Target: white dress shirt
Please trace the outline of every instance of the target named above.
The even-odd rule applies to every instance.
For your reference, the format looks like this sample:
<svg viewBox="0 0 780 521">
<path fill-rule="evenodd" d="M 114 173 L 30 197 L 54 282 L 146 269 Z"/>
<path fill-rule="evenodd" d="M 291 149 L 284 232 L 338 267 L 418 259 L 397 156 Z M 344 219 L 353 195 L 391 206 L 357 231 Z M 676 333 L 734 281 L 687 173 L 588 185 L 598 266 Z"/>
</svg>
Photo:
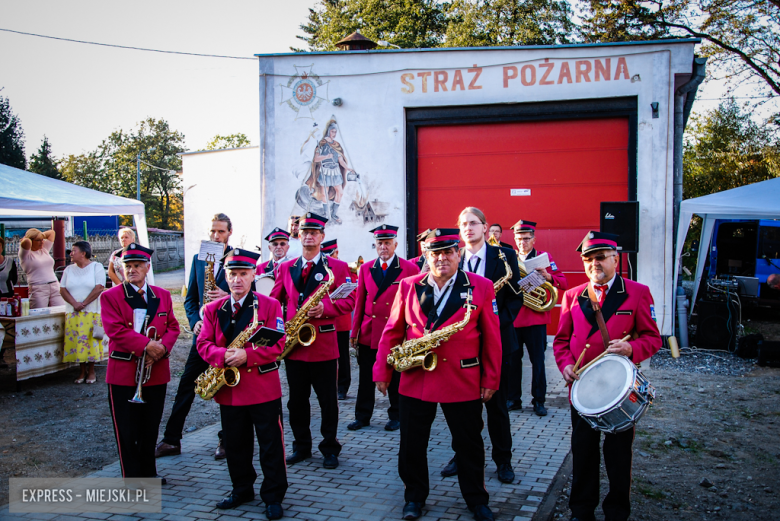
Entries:
<svg viewBox="0 0 780 521">
<path fill-rule="evenodd" d="M 385 261 L 384 261 L 380 258 L 378 258 L 378 267 L 381 269 L 383 263 L 384 263 L 388 264 L 387 265 L 388 270 L 390 266 L 392 266 L 396 256 L 394 253 L 393 255 L 389 260 Z"/>
<path fill-rule="evenodd" d="M 130 286 L 137 292 L 138 292 L 142 289 L 144 293 L 143 294 L 142 296 L 144 300 L 148 303 L 148 297 L 147 299 L 148 291 L 148 285 L 145 280 L 143 287 L 139 287 L 131 283 Z"/>
<path fill-rule="evenodd" d="M 485 277 L 486 249 L 487 244 L 483 242 L 482 248 L 473 254 L 467 250 L 464 259 L 464 270 Z M 475 265 L 475 269 L 472 270 L 472 265 Z"/>
<path fill-rule="evenodd" d="M 230 296 L 231 302 L 231 311 L 235 309 L 235 304 L 238 303 L 240 307 L 242 307 L 245 300 L 249 294 L 248 292 L 244 297 L 243 296 L 240 300 L 236 301 L 231 292 L 231 298 Z"/>
<path fill-rule="evenodd" d="M 312 270 L 319 262 L 322 254 L 318 253 L 314 258 L 310 260 L 311 261 L 305 259 L 302 255 L 300 256 L 302 264 L 301 267 L 305 266 L 306 263 L 311 262 L 313 263 Z"/>
<path fill-rule="evenodd" d="M 289 248 L 287 254 L 287 258 L 292 259 L 301 256 L 303 251 L 301 243 L 299 239 L 291 237 L 288 242 Z"/>
<path fill-rule="evenodd" d="M 601 295 L 602 291 L 594 286 L 597 286 L 591 282 L 590 281 L 591 287 L 592 285 L 596 296 L 598 300 L 601 300 Z M 607 288 L 607 293 L 609 292 L 616 279 L 616 275 L 613 275 L 612 279 L 611 279 L 606 283 L 608 287 Z M 602 285 L 604 284 L 599 284 Z"/>
<path fill-rule="evenodd" d="M 442 312 L 457 277 L 455 273 L 443 286 L 440 290 L 432 276 L 428 276 L 428 284 L 433 287 L 434 297 L 434 303 L 437 304 L 437 314 L 441 315 Z"/>
</svg>

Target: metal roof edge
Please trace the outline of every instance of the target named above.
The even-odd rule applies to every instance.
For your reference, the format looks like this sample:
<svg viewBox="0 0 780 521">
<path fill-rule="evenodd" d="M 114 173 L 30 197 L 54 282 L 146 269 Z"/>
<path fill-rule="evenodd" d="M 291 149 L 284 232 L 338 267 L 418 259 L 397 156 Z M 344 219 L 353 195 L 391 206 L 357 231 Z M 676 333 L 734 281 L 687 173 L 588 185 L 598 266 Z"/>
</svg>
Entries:
<svg viewBox="0 0 780 521">
<path fill-rule="evenodd" d="M 178 156 L 192 155 L 199 154 L 221 152 L 238 150 L 249 149 L 256 149 L 260 146 L 248 146 L 246 147 L 240 147 L 223 149 L 209 150 L 202 150 L 180 153 L 175 154 Z"/>
<path fill-rule="evenodd" d="M 515 46 L 480 47 L 443 47 L 429 48 L 368 50 L 350 51 L 324 51 L 254 54 L 255 57 L 284 57 L 291 56 L 361 54 L 392 53 L 429 52 L 458 51 L 514 50 L 558 49 L 573 48 L 600 47 L 639 45 L 675 44 L 688 43 L 702 43 L 700 38 L 671 39 L 644 41 L 612 42 L 579 44 L 543 45 Z"/>
</svg>

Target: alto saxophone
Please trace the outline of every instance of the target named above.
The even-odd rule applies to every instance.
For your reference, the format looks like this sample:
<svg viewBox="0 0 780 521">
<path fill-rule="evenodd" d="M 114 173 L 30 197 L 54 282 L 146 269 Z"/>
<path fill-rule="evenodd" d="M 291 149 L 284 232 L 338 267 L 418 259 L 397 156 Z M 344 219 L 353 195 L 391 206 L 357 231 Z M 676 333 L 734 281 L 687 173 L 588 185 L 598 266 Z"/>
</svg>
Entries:
<svg viewBox="0 0 780 521">
<path fill-rule="evenodd" d="M 537 312 L 546 312 L 552 310 L 557 302 L 558 294 L 557 289 L 549 282 L 545 281 L 543 284 L 535 288 L 530 292 L 524 292 L 524 305 Z M 521 278 L 527 277 L 525 266 L 518 256 L 518 266 Z"/>
<path fill-rule="evenodd" d="M 322 283 L 306 302 L 301 307 L 292 319 L 285 324 L 285 331 L 286 337 L 284 350 L 277 359 L 279 361 L 283 360 L 297 345 L 308 346 L 312 344 L 316 338 L 316 330 L 314 326 L 309 323 L 308 311 L 315 307 L 324 299 L 335 280 L 333 273 L 328 266 L 327 259 L 323 254 L 322 261 L 329 279 Z"/>
<path fill-rule="evenodd" d="M 204 284 L 202 297 L 201 318 L 203 317 L 203 308 L 212 301 L 211 297 L 209 296 L 209 292 L 217 288 L 216 281 L 214 275 L 215 254 L 207 254 L 206 261 L 206 266 L 204 276 Z"/>
<path fill-rule="evenodd" d="M 229 367 L 221 368 L 212 366 L 196 378 L 195 393 L 205 400 L 209 400 L 213 398 L 220 389 L 225 385 L 232 387 L 236 386 L 240 380 L 240 375 L 239 370 L 235 367 Z M 258 319 L 258 300 L 254 297 L 253 306 L 253 319 L 249 326 L 236 337 L 230 344 L 227 349 L 243 349 L 246 344 L 260 326 Z"/>
<path fill-rule="evenodd" d="M 419 338 L 407 340 L 400 345 L 392 348 L 390 353 L 387 357 L 387 363 L 393 366 L 397 371 L 402 372 L 412 368 L 420 366 L 426 371 L 433 371 L 437 365 L 437 354 L 432 350 L 451 338 L 454 334 L 464 329 L 470 319 L 472 310 L 477 307 L 471 304 L 472 296 L 470 289 L 465 306 L 466 312 L 464 317 L 461 321 L 425 335 Z"/>
<path fill-rule="evenodd" d="M 503 286 L 507 284 L 512 278 L 512 270 L 510 265 L 503 251 L 499 250 L 499 258 L 503 261 L 505 268 L 505 275 L 498 280 L 494 284 L 494 292 L 497 294 Z"/>
</svg>

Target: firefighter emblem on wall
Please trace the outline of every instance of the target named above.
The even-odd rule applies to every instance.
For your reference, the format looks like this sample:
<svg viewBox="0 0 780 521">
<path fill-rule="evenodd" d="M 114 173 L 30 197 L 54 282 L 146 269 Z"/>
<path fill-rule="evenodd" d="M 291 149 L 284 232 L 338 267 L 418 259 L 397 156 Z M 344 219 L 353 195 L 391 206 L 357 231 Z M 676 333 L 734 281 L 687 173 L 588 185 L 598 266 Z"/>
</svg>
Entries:
<svg viewBox="0 0 780 521">
<path fill-rule="evenodd" d="M 290 77 L 286 84 L 280 84 L 281 98 L 280 105 L 286 105 L 296 113 L 295 119 L 302 118 L 314 119 L 313 114 L 323 103 L 328 101 L 328 87 L 329 81 L 324 81 L 316 74 L 312 72 L 313 64 L 308 66 L 295 66 L 296 74 Z"/>
</svg>

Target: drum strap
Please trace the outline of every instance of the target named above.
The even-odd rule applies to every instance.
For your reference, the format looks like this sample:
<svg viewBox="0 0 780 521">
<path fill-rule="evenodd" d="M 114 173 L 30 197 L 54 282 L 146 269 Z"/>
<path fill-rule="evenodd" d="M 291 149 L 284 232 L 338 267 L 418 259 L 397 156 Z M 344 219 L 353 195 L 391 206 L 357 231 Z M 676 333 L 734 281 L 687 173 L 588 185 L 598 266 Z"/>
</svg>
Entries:
<svg viewBox="0 0 780 521">
<path fill-rule="evenodd" d="M 610 339 L 599 303 L 598 299 L 592 286 L 589 282 L 587 289 L 588 289 L 588 297 L 592 308 L 594 312 L 599 330 L 601 334 L 604 345 L 604 350 L 608 350 Z"/>
</svg>

